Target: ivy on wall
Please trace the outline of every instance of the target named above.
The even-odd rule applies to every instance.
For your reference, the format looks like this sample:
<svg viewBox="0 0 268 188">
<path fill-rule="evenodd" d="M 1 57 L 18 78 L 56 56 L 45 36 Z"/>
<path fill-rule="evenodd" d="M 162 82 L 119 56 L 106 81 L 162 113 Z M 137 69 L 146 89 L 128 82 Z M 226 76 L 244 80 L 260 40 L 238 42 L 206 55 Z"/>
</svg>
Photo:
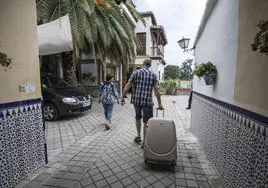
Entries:
<svg viewBox="0 0 268 188">
<path fill-rule="evenodd" d="M 7 54 L 0 52 L 0 67 L 1 65 L 4 69 L 4 71 L 8 71 L 7 70 L 12 68 L 12 58 L 9 58 L 7 55 Z"/>
<path fill-rule="evenodd" d="M 260 21 L 259 25 L 258 23 L 259 32 L 255 35 L 254 42 L 251 46 L 253 51 L 259 51 L 261 53 L 267 54 L 268 56 L 268 20 L 264 21 Z"/>
</svg>

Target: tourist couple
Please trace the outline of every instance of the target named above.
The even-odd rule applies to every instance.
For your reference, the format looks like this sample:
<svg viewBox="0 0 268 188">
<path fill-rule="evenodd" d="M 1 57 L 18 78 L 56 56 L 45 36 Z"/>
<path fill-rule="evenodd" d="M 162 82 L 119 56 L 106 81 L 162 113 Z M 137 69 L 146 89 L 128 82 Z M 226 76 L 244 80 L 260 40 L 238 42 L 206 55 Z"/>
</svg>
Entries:
<svg viewBox="0 0 268 188">
<path fill-rule="evenodd" d="M 163 109 L 161 101 L 159 86 L 156 74 L 151 71 L 150 68 L 152 64 L 152 60 L 148 58 L 144 60 L 142 68 L 133 72 L 130 77 L 123 91 L 123 96 L 121 99 L 121 105 L 124 105 L 126 96 L 132 86 L 131 102 L 134 106 L 135 110 L 135 114 L 137 133 L 137 137 L 135 137 L 135 142 L 140 143 L 141 141 L 141 120 L 143 116 L 143 122 L 145 126 L 148 120 L 153 116 L 153 101 L 152 97 L 153 89 L 158 102 L 158 108 Z M 111 126 L 111 121 L 112 117 L 113 107 L 116 102 L 119 103 L 120 98 L 117 89 L 115 85 L 112 81 L 113 75 L 106 74 L 106 80 L 101 85 L 99 89 L 100 102 L 103 104 L 104 112 L 106 120 L 105 128 L 110 130 Z"/>
</svg>

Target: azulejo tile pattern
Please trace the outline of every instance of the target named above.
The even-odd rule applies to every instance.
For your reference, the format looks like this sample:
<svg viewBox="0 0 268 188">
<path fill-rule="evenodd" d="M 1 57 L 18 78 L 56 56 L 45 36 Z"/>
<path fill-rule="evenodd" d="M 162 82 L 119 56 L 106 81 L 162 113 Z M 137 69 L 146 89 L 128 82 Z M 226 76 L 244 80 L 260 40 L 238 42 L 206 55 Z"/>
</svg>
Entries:
<svg viewBox="0 0 268 188">
<path fill-rule="evenodd" d="M 18 183 L 21 180 L 27 177 L 31 173 L 44 164 L 45 160 L 44 139 L 44 135 L 42 115 L 41 104 L 41 99 L 37 99 L 31 100 L 2 104 L 0 106 L 0 187 L 12 187 Z"/>
<path fill-rule="evenodd" d="M 191 126 L 192 131 L 196 134 L 204 148 L 209 158 L 214 164 L 222 178 L 226 186 L 239 188 L 252 187 L 268 187 L 268 126 L 266 123 L 262 123 L 264 118 L 260 121 L 247 116 L 247 114 L 241 114 L 241 110 L 236 111 L 234 107 L 228 109 L 228 104 L 214 102 L 216 100 L 210 100 L 206 97 L 196 93 L 193 96 Z"/>
</svg>

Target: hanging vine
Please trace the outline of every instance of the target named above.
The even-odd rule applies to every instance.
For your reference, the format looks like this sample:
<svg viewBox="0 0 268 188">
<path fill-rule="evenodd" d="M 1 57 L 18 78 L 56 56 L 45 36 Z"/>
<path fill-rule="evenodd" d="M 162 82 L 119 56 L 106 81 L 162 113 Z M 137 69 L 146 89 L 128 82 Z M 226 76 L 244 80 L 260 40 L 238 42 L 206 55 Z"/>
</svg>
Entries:
<svg viewBox="0 0 268 188">
<path fill-rule="evenodd" d="M 7 54 L 0 52 L 0 64 L 4 69 L 4 71 L 8 71 L 7 70 L 12 68 L 12 58 L 9 58 L 7 55 Z"/>
<path fill-rule="evenodd" d="M 258 33 L 255 35 L 254 42 L 251 46 L 253 51 L 259 51 L 261 53 L 267 54 L 268 56 L 268 20 L 264 21 L 261 21 L 258 25 L 259 29 L 260 29 Z"/>
</svg>

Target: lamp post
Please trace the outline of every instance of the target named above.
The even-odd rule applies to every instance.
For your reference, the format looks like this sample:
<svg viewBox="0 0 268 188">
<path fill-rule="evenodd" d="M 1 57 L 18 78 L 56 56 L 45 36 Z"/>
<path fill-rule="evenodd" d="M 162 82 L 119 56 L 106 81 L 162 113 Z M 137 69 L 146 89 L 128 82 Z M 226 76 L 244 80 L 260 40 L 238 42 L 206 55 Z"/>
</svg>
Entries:
<svg viewBox="0 0 268 188">
<path fill-rule="evenodd" d="M 183 52 L 186 52 L 191 55 L 193 55 L 195 54 L 190 52 L 195 49 L 191 48 L 193 49 L 188 49 L 189 44 L 190 40 L 191 39 L 187 38 L 182 37 L 182 39 L 178 41 L 178 43 L 181 49 L 183 49 Z M 188 68 L 189 66 L 191 70 L 192 60 L 193 60 L 192 58 L 190 62 L 189 61 L 189 60 L 184 61 L 186 64 L 187 62 L 186 66 L 188 63 L 191 63 L 189 64 Z"/>
</svg>

